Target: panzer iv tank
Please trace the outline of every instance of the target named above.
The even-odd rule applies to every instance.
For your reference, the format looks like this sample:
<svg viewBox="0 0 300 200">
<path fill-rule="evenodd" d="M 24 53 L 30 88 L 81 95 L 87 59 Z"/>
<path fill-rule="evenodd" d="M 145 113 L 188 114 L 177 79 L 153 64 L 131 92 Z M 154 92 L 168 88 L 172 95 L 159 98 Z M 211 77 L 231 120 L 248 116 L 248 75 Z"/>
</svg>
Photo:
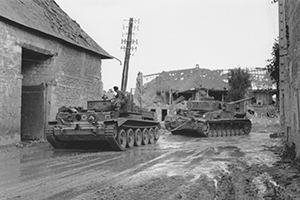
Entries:
<svg viewBox="0 0 300 200">
<path fill-rule="evenodd" d="M 252 125 L 250 120 L 246 117 L 246 113 L 240 111 L 243 111 L 243 102 L 251 100 L 254 98 L 247 98 L 232 102 L 223 102 L 215 100 L 212 98 L 202 98 L 199 100 L 187 101 L 187 110 L 177 110 L 176 115 L 170 115 L 166 116 L 165 121 L 165 125 L 167 129 L 173 134 L 191 134 L 204 137 L 221 137 L 226 136 L 247 135 L 250 133 Z"/>
<path fill-rule="evenodd" d="M 51 145 L 55 148 L 77 148 L 81 144 L 86 145 L 90 143 L 95 143 L 100 147 L 104 146 L 110 150 L 121 151 L 137 146 L 152 144 L 156 142 L 159 138 L 160 123 L 156 121 L 153 113 L 144 111 L 132 112 L 134 109 L 132 94 L 125 106 L 127 107 L 120 112 L 114 110 L 113 102 L 110 100 L 88 101 L 87 104 L 87 109 L 71 107 L 63 107 L 59 109 L 55 121 L 50 121 L 48 127 L 45 131 L 46 138 Z"/>
</svg>

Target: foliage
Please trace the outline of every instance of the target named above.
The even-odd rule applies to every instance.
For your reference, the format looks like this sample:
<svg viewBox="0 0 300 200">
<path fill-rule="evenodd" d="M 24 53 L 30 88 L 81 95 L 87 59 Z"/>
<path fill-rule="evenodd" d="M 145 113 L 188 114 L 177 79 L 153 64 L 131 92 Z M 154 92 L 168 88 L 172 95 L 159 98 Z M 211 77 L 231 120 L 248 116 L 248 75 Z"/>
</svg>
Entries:
<svg viewBox="0 0 300 200">
<path fill-rule="evenodd" d="M 266 67 L 269 73 L 270 73 L 271 79 L 275 82 L 277 86 L 277 91 L 279 88 L 278 89 L 279 83 L 279 46 L 278 39 L 275 39 L 275 41 L 272 48 L 272 52 L 271 54 L 272 58 L 267 60 L 268 63 Z"/>
<path fill-rule="evenodd" d="M 247 93 L 247 89 L 252 86 L 251 85 L 250 73 L 246 70 L 239 68 L 235 68 L 237 69 L 231 69 L 229 73 L 228 83 L 229 85 L 229 89 L 227 97 L 228 102 L 229 101 L 235 101 L 240 99 L 245 98 L 245 94 Z"/>
</svg>

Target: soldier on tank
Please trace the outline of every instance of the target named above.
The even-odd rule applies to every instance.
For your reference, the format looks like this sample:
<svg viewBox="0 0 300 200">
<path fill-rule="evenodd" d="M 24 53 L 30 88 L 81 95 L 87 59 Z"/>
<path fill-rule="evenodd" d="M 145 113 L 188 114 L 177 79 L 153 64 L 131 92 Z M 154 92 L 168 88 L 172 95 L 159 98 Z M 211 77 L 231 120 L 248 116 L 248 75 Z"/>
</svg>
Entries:
<svg viewBox="0 0 300 200">
<path fill-rule="evenodd" d="M 114 106 L 115 110 L 119 112 L 120 112 L 120 111 L 124 106 L 126 103 L 126 98 L 125 94 L 121 91 L 119 89 L 117 86 L 114 86 L 113 88 L 116 93 L 115 97 Z"/>
</svg>

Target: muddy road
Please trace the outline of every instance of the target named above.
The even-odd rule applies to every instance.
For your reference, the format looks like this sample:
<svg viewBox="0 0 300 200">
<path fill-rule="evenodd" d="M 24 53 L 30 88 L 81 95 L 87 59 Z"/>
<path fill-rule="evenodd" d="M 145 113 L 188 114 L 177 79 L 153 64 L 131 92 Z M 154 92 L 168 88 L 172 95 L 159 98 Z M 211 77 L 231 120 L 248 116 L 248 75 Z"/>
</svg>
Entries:
<svg viewBox="0 0 300 200">
<path fill-rule="evenodd" d="M 172 135 L 166 132 L 161 137 L 157 144 L 131 149 L 125 152 L 55 150 L 47 143 L 39 143 L 23 147 L 0 148 L 0 199 L 26 199 L 30 200 L 81 199 L 179 199 L 290 199 L 276 183 L 268 171 L 279 158 L 269 148 L 280 144 L 280 139 L 271 139 L 268 132 L 253 131 L 249 136 L 242 136 L 219 138 L 200 138 Z"/>
</svg>

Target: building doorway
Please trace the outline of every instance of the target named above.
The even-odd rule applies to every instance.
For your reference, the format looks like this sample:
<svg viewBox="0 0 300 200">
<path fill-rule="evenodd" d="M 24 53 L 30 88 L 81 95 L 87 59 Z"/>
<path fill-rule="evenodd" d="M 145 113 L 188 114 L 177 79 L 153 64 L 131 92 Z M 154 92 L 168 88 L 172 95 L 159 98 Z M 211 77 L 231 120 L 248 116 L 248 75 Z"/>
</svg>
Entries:
<svg viewBox="0 0 300 200">
<path fill-rule="evenodd" d="M 22 85 L 21 108 L 21 140 L 36 140 L 40 139 L 44 137 L 44 130 L 46 123 L 46 92 L 46 88 L 45 84 L 46 80 L 46 75 L 48 71 L 50 61 L 49 60 L 50 56 L 34 51 L 28 49 L 22 48 L 22 58 L 21 73 L 23 76 Z"/>
<path fill-rule="evenodd" d="M 21 119 L 21 140 L 34 140 L 41 139 L 43 136 L 45 121 L 45 97 L 44 92 L 45 94 L 45 88 L 43 84 L 35 86 L 22 86 Z"/>
<path fill-rule="evenodd" d="M 167 114 L 167 109 L 163 109 L 161 110 L 162 112 L 161 118 L 162 117 L 161 119 L 163 122 Z"/>
</svg>

